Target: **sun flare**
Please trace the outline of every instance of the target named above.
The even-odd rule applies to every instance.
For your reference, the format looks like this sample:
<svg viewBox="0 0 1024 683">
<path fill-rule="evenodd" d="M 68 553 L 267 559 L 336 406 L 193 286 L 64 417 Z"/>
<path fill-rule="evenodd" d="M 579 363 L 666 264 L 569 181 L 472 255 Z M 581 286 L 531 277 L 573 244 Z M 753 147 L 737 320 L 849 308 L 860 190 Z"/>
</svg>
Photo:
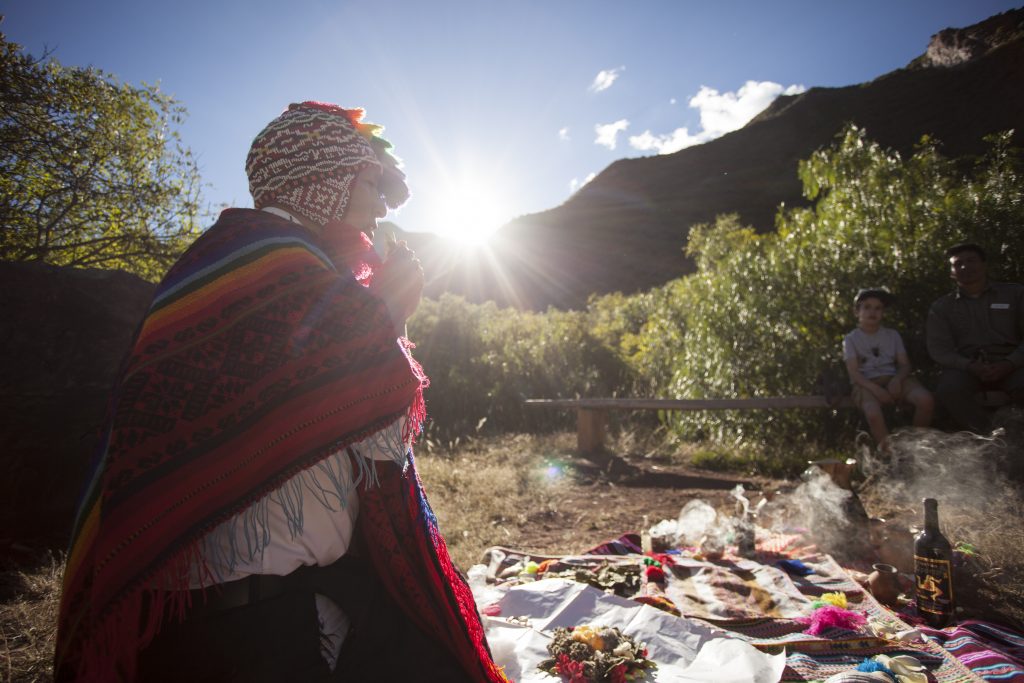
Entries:
<svg viewBox="0 0 1024 683">
<path fill-rule="evenodd" d="M 434 211 L 434 232 L 459 244 L 466 246 L 479 246 L 485 244 L 497 229 L 510 220 L 510 214 L 501 200 L 481 183 L 471 182 L 462 182 L 452 188 L 439 198 Z"/>
</svg>

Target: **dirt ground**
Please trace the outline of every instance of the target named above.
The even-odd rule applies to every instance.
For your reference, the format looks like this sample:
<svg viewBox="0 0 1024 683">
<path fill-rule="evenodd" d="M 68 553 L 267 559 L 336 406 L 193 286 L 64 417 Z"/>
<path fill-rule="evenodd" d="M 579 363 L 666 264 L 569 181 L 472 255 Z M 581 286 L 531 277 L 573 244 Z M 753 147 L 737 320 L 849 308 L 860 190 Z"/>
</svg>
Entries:
<svg viewBox="0 0 1024 683">
<path fill-rule="evenodd" d="M 704 471 L 682 465 L 658 464 L 628 456 L 615 456 L 600 464 L 577 458 L 570 462 L 572 475 L 561 490 L 558 511 L 542 510 L 528 514 L 529 523 L 521 526 L 517 543 L 500 544 L 542 555 L 581 552 L 628 532 L 639 532 L 664 519 L 675 520 L 684 504 L 698 497 L 722 513 L 735 514 L 735 500 L 731 491 L 741 483 L 751 503 L 756 503 L 762 496 L 783 506 L 800 482 Z M 965 538 L 975 542 L 979 555 L 957 555 L 958 618 L 984 618 L 1024 632 L 1024 570 L 1019 563 L 1020 548 L 1014 548 L 1020 532 L 1007 533 L 1005 525 L 1019 518 L 1019 510 L 979 508 L 966 517 L 954 516 L 948 508 L 943 527 L 953 544 Z M 906 577 L 913 573 L 913 535 L 919 522 L 917 509 L 895 507 L 884 497 L 880 497 L 870 481 L 856 483 L 849 508 L 866 526 L 852 528 L 860 537 L 849 537 L 849 544 L 807 536 L 810 542 L 820 542 L 820 549 L 833 555 L 860 580 L 865 579 L 873 562 L 896 564 Z M 887 517 L 880 545 L 871 546 L 868 519 Z M 987 533 L 979 533 L 979 526 L 996 525 Z M 910 579 L 903 580 L 909 593 Z"/>
<path fill-rule="evenodd" d="M 683 506 L 693 499 L 702 499 L 714 508 L 732 513 L 735 507 L 735 499 L 730 492 L 741 483 L 755 503 L 764 492 L 770 496 L 788 484 L 784 481 L 704 471 L 685 466 L 651 462 L 627 456 L 616 456 L 607 461 L 598 463 L 584 458 L 575 458 L 570 462 L 569 480 L 562 490 L 557 512 L 545 510 L 530 513 L 518 548 L 544 554 L 580 552 L 629 532 L 638 533 L 662 520 L 676 520 Z"/>
</svg>

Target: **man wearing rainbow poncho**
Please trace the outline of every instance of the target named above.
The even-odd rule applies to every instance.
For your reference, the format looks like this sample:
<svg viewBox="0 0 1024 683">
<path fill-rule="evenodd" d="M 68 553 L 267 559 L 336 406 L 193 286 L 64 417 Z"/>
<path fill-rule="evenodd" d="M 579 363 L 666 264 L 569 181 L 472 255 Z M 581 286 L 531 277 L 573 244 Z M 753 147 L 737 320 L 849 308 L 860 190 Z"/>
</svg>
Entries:
<svg viewBox="0 0 1024 683">
<path fill-rule="evenodd" d="M 425 416 L 422 392 L 428 382 L 400 331 L 422 296 L 423 270 L 404 244 L 395 245 L 382 262 L 370 243 L 378 219 L 407 199 L 408 189 L 379 127 L 362 122 L 362 111 L 307 101 L 290 107 L 256 136 L 245 164 L 256 209 L 230 209 L 186 251 L 160 284 L 115 389 L 101 459 L 76 518 L 64 581 L 55 664 L 57 681 L 208 680 L 270 681 L 365 680 L 506 680 L 491 659 L 470 590 L 452 563 L 417 476 L 410 446 Z"/>
</svg>

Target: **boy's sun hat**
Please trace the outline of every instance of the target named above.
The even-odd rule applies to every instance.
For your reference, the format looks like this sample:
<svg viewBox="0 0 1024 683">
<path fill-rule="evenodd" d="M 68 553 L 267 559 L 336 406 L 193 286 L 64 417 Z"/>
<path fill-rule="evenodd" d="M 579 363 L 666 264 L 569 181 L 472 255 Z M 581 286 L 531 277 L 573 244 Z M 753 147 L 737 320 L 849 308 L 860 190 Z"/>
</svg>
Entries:
<svg viewBox="0 0 1024 683">
<path fill-rule="evenodd" d="M 864 300 L 868 298 L 875 298 L 881 301 L 887 307 L 894 303 L 895 298 L 889 290 L 884 288 L 865 288 L 858 290 L 854 300 L 854 305 L 857 306 Z"/>
</svg>

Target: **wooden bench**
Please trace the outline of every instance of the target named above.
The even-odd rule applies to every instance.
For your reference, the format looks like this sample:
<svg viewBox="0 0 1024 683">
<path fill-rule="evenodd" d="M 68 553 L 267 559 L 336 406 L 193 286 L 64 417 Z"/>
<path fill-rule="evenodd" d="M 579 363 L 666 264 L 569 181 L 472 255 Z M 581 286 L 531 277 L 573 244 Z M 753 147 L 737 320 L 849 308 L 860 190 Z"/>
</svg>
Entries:
<svg viewBox="0 0 1024 683">
<path fill-rule="evenodd" d="M 639 399 L 617 398 L 543 399 L 526 399 L 525 404 L 533 406 L 560 409 L 574 409 L 577 413 L 577 452 L 582 455 L 597 453 L 603 450 L 604 446 L 608 412 L 612 410 L 704 411 L 715 410 L 812 409 L 833 409 L 841 407 L 853 407 L 849 397 L 844 397 L 830 405 L 824 396 L 810 395 L 804 396 L 766 397 L 737 399 Z"/>
</svg>

